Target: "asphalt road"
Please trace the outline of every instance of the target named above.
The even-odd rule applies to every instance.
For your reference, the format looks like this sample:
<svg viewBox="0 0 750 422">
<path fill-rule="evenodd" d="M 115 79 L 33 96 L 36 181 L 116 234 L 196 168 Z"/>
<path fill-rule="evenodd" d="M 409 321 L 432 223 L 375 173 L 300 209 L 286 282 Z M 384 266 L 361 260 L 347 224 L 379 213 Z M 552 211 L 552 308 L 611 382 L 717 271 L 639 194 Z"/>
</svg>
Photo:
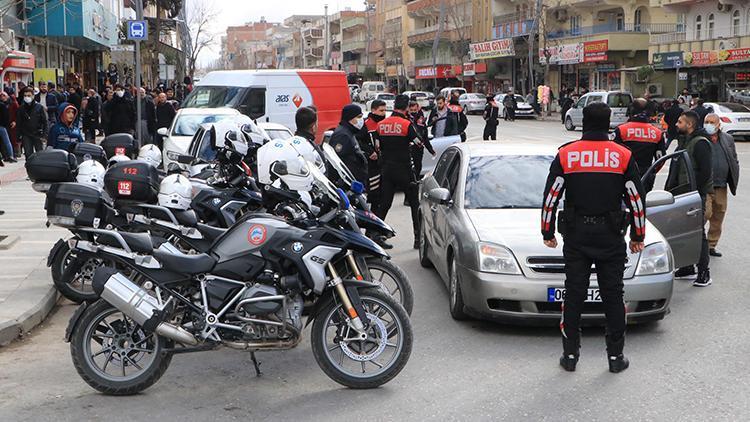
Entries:
<svg viewBox="0 0 750 422">
<path fill-rule="evenodd" d="M 724 234 L 719 247 L 725 255 L 711 262 L 714 285 L 700 290 L 687 281 L 676 281 L 670 316 L 658 323 L 629 328 L 626 347 L 632 368 L 618 376 L 607 372 L 602 329 L 585 328 L 581 361 L 575 374 L 563 372 L 556 363 L 561 349 L 558 329 L 516 327 L 478 321 L 456 322 L 449 316 L 447 290 L 435 271 L 420 268 L 409 231 L 410 225 L 407 210 L 398 204 L 388 219 L 400 232 L 392 256 L 409 275 L 416 295 L 413 315 L 414 347 L 409 364 L 394 381 L 374 391 L 345 390 L 327 378 L 317 366 L 306 338 L 296 350 L 260 354 L 264 376 L 256 379 L 248 354 L 230 350 L 176 356 L 160 382 L 135 397 L 109 397 L 98 394 L 80 379 L 71 363 L 68 345 L 62 339 L 66 324 L 75 307 L 64 304 L 28 338 L 0 351 L 0 421 L 34 420 L 231 420 L 482 420 L 744 420 L 750 409 L 750 361 L 747 354 L 750 343 L 750 317 L 747 310 L 748 254 L 744 241 L 750 221 L 749 183 L 742 184 L 738 197 L 731 199 Z M 566 133 L 557 122 L 516 122 L 499 126 L 502 141 L 556 144 L 575 138 L 579 133 Z M 750 144 L 738 144 L 745 173 L 749 171 Z M 470 139 L 482 134 L 478 117 L 471 117 Z"/>
</svg>

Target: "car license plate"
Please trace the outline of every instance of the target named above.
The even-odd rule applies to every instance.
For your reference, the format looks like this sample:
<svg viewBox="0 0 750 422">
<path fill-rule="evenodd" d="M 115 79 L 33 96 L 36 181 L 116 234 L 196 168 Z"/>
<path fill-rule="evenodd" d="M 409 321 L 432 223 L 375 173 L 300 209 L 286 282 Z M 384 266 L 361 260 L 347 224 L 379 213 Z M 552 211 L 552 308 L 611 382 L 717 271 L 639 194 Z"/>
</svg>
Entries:
<svg viewBox="0 0 750 422">
<path fill-rule="evenodd" d="M 739 118 L 739 120 L 738 118 L 739 122 L 750 122 L 750 118 Z"/>
<path fill-rule="evenodd" d="M 563 302 L 565 295 L 565 288 L 559 288 L 550 287 L 548 290 L 548 302 Z M 597 288 L 589 288 L 586 297 L 585 302 L 601 302 L 600 290 Z"/>
</svg>

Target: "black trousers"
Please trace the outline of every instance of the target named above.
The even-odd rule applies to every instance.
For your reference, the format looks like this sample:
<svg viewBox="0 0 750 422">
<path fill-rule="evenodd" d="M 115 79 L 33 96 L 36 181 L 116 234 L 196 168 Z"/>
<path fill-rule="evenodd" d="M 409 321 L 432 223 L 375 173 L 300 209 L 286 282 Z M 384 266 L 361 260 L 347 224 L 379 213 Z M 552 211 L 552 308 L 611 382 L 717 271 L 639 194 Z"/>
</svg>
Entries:
<svg viewBox="0 0 750 422">
<path fill-rule="evenodd" d="M 368 160 L 368 170 L 367 193 L 367 199 L 371 206 L 371 211 L 377 214 L 380 207 L 381 191 L 381 171 L 379 163 L 377 160 Z"/>
<path fill-rule="evenodd" d="M 410 152 L 412 159 L 412 169 L 414 174 L 415 182 L 421 179 L 422 164 L 424 155 L 424 148 L 414 147 Z"/>
<path fill-rule="evenodd" d="M 483 140 L 496 140 L 497 136 L 497 124 L 492 124 L 488 122 L 485 126 L 483 136 Z"/>
<path fill-rule="evenodd" d="M 699 272 L 704 271 L 709 269 L 710 256 L 709 253 L 709 247 L 705 225 L 704 225 L 702 229 L 701 251 L 698 263 L 697 268 Z M 702 200 L 702 206 L 704 214 L 706 209 L 706 196 L 701 196 Z"/>
<path fill-rule="evenodd" d="M 564 236 L 563 254 L 565 259 L 566 289 L 560 326 L 562 335 L 564 353 L 578 355 L 580 344 L 580 321 L 583 308 L 588 292 L 592 263 L 596 269 L 597 280 L 606 318 L 606 342 L 608 355 L 613 356 L 621 354 L 623 350 L 626 319 L 623 297 L 623 274 L 626 257 L 626 247 L 624 238 L 613 231 L 608 224 L 585 225 L 582 221 L 576 221 L 575 227 L 570 234 Z"/>
<path fill-rule="evenodd" d="M 41 138 L 24 136 L 22 139 L 22 143 L 26 160 L 28 160 L 33 153 L 37 151 L 42 151 L 44 148 L 43 143 Z"/>
<path fill-rule="evenodd" d="M 381 170 L 381 202 L 376 214 L 379 218 L 385 220 L 389 210 L 392 205 L 394 196 L 397 190 L 401 190 L 405 192 L 411 211 L 412 220 L 415 239 L 418 239 L 419 233 L 418 205 L 418 185 L 414 176 L 411 165 L 403 163 L 383 163 Z"/>
</svg>

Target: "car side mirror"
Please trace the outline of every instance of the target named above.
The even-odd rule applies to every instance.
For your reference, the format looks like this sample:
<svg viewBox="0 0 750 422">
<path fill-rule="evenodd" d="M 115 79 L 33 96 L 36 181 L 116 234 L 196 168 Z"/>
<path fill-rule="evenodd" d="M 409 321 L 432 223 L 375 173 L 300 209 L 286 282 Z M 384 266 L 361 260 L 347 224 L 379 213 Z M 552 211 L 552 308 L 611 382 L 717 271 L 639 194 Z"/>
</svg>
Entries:
<svg viewBox="0 0 750 422">
<path fill-rule="evenodd" d="M 181 164 L 187 164 L 189 165 L 193 163 L 194 159 L 194 157 L 185 154 L 181 154 L 175 151 L 167 151 L 167 156 L 170 160 L 175 161 Z"/>
<path fill-rule="evenodd" d="M 671 205 L 675 203 L 674 197 L 672 193 L 662 190 L 654 190 L 647 193 L 645 204 L 647 208 L 650 207 L 662 206 L 667 205 Z"/>
<path fill-rule="evenodd" d="M 157 129 L 157 134 L 161 136 L 167 136 L 168 134 L 168 128 L 164 127 Z"/>
<path fill-rule="evenodd" d="M 434 188 L 428 192 L 427 198 L 430 202 L 434 204 L 445 205 L 450 205 L 452 204 L 450 192 L 445 188 Z"/>
</svg>

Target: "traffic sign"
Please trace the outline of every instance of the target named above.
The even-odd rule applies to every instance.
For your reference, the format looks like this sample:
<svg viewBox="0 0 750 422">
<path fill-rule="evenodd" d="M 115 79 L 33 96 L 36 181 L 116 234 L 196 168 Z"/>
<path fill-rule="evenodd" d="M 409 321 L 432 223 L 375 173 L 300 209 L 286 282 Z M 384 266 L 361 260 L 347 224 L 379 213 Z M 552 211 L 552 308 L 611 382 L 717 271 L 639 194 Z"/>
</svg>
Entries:
<svg viewBox="0 0 750 422">
<path fill-rule="evenodd" d="M 675 67 L 679 68 L 680 67 L 682 66 L 682 61 L 680 60 L 676 60 L 674 63 Z"/>
<path fill-rule="evenodd" d="M 148 40 L 148 26 L 146 20 L 128 20 L 127 23 L 127 39 L 132 40 L 139 41 Z"/>
<path fill-rule="evenodd" d="M 678 78 L 680 81 L 684 81 L 688 80 L 688 76 L 687 72 L 679 72 L 678 77 Z"/>
</svg>

